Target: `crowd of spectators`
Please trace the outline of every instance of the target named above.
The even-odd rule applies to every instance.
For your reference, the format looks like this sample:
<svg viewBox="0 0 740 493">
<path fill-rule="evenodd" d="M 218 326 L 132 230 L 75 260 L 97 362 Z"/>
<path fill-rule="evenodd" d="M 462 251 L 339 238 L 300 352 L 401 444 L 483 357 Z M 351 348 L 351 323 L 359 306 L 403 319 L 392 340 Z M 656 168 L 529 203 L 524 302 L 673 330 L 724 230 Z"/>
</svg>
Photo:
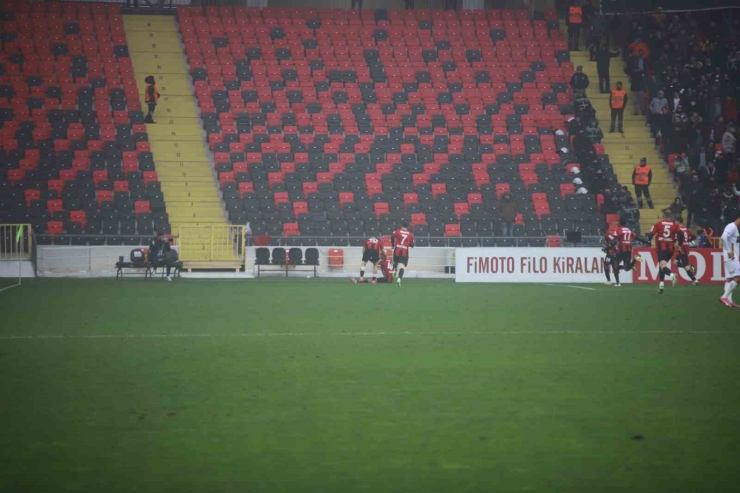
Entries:
<svg viewBox="0 0 740 493">
<path fill-rule="evenodd" d="M 660 9 L 654 13 L 616 16 L 609 20 L 609 32 L 599 38 L 612 38 L 626 62 L 625 76 L 629 86 L 633 114 L 646 114 L 652 134 L 661 146 L 674 174 L 680 193 L 670 210 L 674 217 L 683 217 L 688 225 L 694 225 L 719 231 L 738 209 L 739 163 L 736 148 L 738 113 L 738 97 L 740 93 L 740 13 L 729 10 L 723 10 L 665 13 Z M 603 58 L 616 55 L 601 48 Z"/>
</svg>

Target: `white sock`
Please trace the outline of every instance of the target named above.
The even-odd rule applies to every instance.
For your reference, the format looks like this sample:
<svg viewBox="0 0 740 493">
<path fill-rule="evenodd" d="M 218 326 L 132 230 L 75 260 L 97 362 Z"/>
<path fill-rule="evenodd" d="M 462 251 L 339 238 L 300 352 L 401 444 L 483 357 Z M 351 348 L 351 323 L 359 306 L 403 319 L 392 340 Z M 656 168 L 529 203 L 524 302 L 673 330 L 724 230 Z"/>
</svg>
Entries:
<svg viewBox="0 0 740 493">
<path fill-rule="evenodd" d="M 664 282 L 660 282 L 659 285 L 660 288 L 663 288 L 664 286 Z"/>
<path fill-rule="evenodd" d="M 731 300 L 732 291 L 737 287 L 737 283 L 734 281 L 730 281 L 732 282 L 726 283 L 725 292 L 723 297 Z"/>
</svg>

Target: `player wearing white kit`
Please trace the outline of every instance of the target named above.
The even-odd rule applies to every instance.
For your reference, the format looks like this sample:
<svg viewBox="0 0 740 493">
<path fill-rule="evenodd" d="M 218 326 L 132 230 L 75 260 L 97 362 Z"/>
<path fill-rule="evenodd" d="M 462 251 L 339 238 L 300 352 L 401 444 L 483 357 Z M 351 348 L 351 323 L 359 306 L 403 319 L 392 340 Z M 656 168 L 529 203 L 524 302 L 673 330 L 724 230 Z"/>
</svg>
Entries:
<svg viewBox="0 0 740 493">
<path fill-rule="evenodd" d="M 740 234 L 737 227 L 740 227 L 740 216 L 736 220 L 726 226 L 721 237 L 725 269 L 727 277 L 723 296 L 720 298 L 720 302 L 729 307 L 740 307 L 734 304 L 732 298 L 732 292 L 740 282 L 740 261 L 738 257 L 739 252 L 738 241 Z"/>
</svg>

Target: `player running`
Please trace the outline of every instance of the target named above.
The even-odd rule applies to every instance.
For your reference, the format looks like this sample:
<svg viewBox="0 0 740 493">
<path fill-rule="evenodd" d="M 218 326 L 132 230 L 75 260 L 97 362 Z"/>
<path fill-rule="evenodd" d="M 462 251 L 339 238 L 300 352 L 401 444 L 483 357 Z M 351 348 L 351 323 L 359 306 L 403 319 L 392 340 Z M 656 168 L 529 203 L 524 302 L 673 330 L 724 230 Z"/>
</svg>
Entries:
<svg viewBox="0 0 740 493">
<path fill-rule="evenodd" d="M 604 236 L 605 247 L 601 250 L 605 253 L 604 264 L 604 272 L 607 280 L 606 285 L 612 285 L 610 274 L 611 270 L 614 268 L 615 254 L 616 254 L 614 242 L 618 234 L 618 221 L 613 221 Z"/>
<path fill-rule="evenodd" d="M 720 302 L 729 307 L 740 307 L 732 302 L 732 293 L 740 282 L 740 262 L 738 258 L 738 249 L 737 245 L 740 234 L 738 230 L 740 226 L 740 215 L 734 221 L 726 226 L 721 237 L 723 252 L 725 270 L 728 277 L 726 282 L 723 296 L 720 298 Z"/>
<path fill-rule="evenodd" d="M 616 231 L 615 237 L 612 241 L 613 248 L 615 249 L 614 260 L 612 265 L 614 270 L 614 275 L 616 282 L 613 287 L 621 287 L 619 276 L 620 271 L 630 271 L 637 262 L 641 262 L 644 260 L 639 255 L 633 256 L 633 242 L 636 240 L 649 244 L 650 242 L 637 236 L 636 233 L 626 226 L 626 221 L 623 217 L 620 221 L 620 226 Z"/>
<path fill-rule="evenodd" d="M 371 283 L 375 284 L 377 275 L 377 265 L 379 261 L 379 255 L 382 248 L 381 240 L 376 237 L 370 237 L 363 243 L 363 253 L 360 270 L 360 276 L 358 282 L 360 283 L 365 282 L 364 276 L 367 262 L 371 262 L 373 267 Z"/>
<path fill-rule="evenodd" d="M 655 236 L 655 246 L 660 269 L 659 272 L 659 294 L 664 294 L 664 281 L 667 277 L 675 287 L 677 279 L 668 266 L 668 264 L 673 256 L 675 249 L 675 244 L 679 235 L 679 227 L 674 221 L 670 219 L 670 213 L 667 209 L 663 214 L 664 218 L 653 226 L 647 236 L 648 242 Z"/>
<path fill-rule="evenodd" d="M 400 288 L 405 269 L 408 265 L 409 253 L 409 248 L 414 247 L 414 235 L 408 229 L 408 223 L 403 221 L 400 229 L 394 231 L 391 237 L 391 244 L 393 248 L 394 263 L 394 267 L 397 277 L 396 281 L 399 288 Z"/>
<path fill-rule="evenodd" d="M 690 246 L 696 239 L 696 235 L 687 227 L 681 224 L 681 218 L 676 218 L 676 222 L 679 227 L 679 240 L 678 253 L 676 257 L 676 263 L 677 267 L 683 268 L 691 280 L 694 286 L 698 285 L 699 283 L 695 276 L 696 269 L 690 262 L 689 258 Z"/>
<path fill-rule="evenodd" d="M 380 256 L 380 260 L 378 264 L 382 272 L 382 276 L 377 279 L 377 283 L 393 283 L 393 274 L 394 274 L 392 261 L 388 259 L 386 253 L 383 251 L 381 251 Z M 353 278 L 350 278 L 353 283 L 363 283 L 363 281 Z"/>
</svg>

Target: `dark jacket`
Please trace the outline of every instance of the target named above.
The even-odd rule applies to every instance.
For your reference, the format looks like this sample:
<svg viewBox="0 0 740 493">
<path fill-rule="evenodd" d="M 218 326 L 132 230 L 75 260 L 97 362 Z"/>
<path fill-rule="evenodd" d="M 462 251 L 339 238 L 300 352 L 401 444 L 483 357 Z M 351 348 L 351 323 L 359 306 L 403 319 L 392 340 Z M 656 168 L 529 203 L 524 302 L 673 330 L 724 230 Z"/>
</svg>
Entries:
<svg viewBox="0 0 740 493">
<path fill-rule="evenodd" d="M 161 263 L 165 263 L 166 257 L 166 253 L 171 250 L 171 247 L 169 241 L 158 239 L 160 238 L 155 238 L 150 242 L 149 251 L 149 259 L 150 263 L 156 264 Z"/>
<path fill-rule="evenodd" d="M 575 72 L 572 76 L 570 82 L 571 87 L 574 91 L 579 90 L 583 90 L 587 89 L 590 83 L 587 74 Z"/>
<path fill-rule="evenodd" d="M 626 221 L 630 223 L 634 223 L 640 221 L 640 212 L 638 208 L 634 202 L 630 202 L 621 206 L 620 213 L 620 217 Z"/>
<path fill-rule="evenodd" d="M 608 75 L 610 68 L 610 62 L 611 58 L 615 58 L 619 56 L 619 52 L 611 52 L 608 50 L 599 49 L 596 53 L 597 73 L 604 75 Z"/>
<path fill-rule="evenodd" d="M 592 144 L 600 144 L 603 138 L 603 131 L 597 126 L 587 126 L 585 130 L 586 134 Z"/>
<path fill-rule="evenodd" d="M 646 87 L 646 81 L 647 59 L 643 59 L 643 70 L 639 71 L 639 62 L 638 57 L 631 57 L 628 64 L 627 72 L 630 77 L 631 91 L 644 91 Z"/>
<path fill-rule="evenodd" d="M 508 200 L 503 196 L 499 206 L 499 214 L 502 221 L 507 222 L 514 222 L 519 212 L 518 208 L 518 204 L 514 198 L 512 197 Z"/>
</svg>

